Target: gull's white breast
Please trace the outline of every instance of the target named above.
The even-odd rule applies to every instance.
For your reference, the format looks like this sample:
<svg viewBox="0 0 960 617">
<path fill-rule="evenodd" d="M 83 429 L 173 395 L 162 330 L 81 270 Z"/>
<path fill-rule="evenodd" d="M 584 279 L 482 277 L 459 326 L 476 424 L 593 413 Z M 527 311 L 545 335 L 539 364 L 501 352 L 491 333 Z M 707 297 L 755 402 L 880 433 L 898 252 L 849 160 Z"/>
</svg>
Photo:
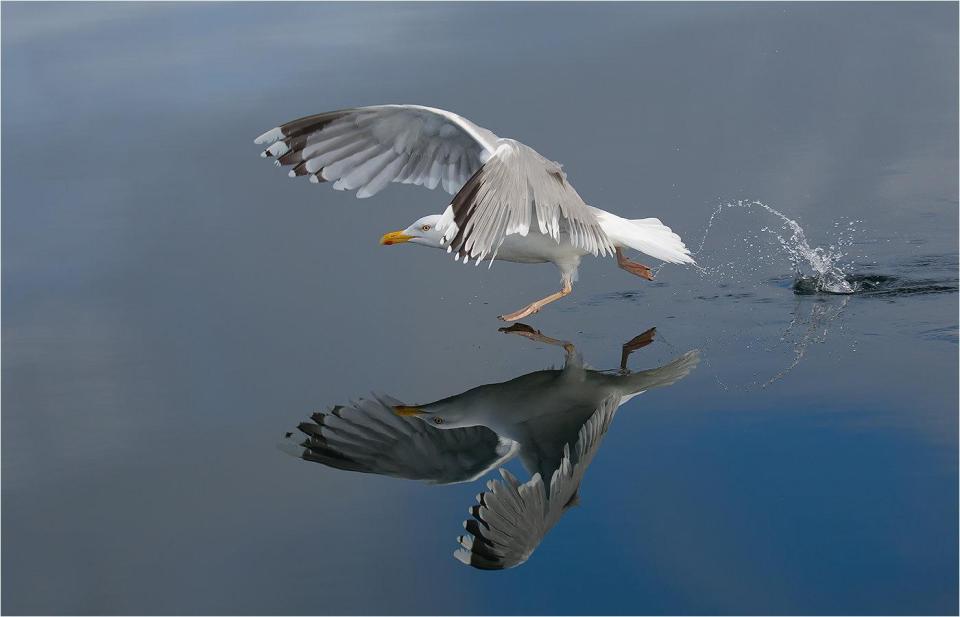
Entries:
<svg viewBox="0 0 960 617">
<path fill-rule="evenodd" d="M 566 234 L 561 234 L 559 243 L 550 236 L 532 231 L 525 236 L 515 234 L 506 236 L 496 255 L 496 260 L 500 260 L 521 263 L 544 263 L 548 262 L 559 263 L 575 261 L 588 253 L 584 250 L 571 244 Z"/>
</svg>

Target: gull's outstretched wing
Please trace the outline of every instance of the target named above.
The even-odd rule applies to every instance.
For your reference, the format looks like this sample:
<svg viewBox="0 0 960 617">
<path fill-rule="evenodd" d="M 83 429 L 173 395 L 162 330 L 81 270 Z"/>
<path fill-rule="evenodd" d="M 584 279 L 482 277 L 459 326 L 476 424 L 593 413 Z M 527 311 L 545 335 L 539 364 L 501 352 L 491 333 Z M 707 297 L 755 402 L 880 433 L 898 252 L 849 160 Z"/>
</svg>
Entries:
<svg viewBox="0 0 960 617">
<path fill-rule="evenodd" d="M 298 457 L 339 469 L 422 481 L 432 484 L 448 484 L 473 480 L 515 455 L 518 444 L 502 438 L 488 428 L 482 426 L 441 430 L 415 418 L 400 417 L 394 413 L 393 407 L 402 403 L 388 397 L 375 395 L 373 399 L 362 399 L 348 406 L 336 406 L 328 412 L 317 412 L 312 415 L 312 422 L 303 422 L 298 427 L 299 433 L 286 433 L 283 449 Z"/>
<path fill-rule="evenodd" d="M 507 469 L 500 469 L 504 482 L 492 480 L 487 483 L 488 490 L 478 496 L 479 505 L 471 507 L 472 518 L 465 520 L 464 527 L 472 535 L 459 537 L 460 546 L 453 555 L 463 563 L 482 569 L 506 569 L 524 563 L 539 545 L 547 533 L 570 507 L 576 505 L 580 483 L 612 421 L 620 402 L 620 397 L 615 395 L 605 399 L 595 412 L 581 428 L 572 452 L 569 444 L 564 446 L 564 455 L 547 488 L 538 472 L 522 485 Z"/>
<path fill-rule="evenodd" d="M 275 128 L 258 137 L 255 143 L 270 144 L 261 156 L 277 158 L 277 164 L 293 166 L 290 176 L 309 175 L 311 182 L 333 181 L 335 190 L 357 190 L 357 198 L 371 197 L 392 182 L 422 185 L 432 189 L 440 186 L 455 197 L 438 225 L 453 252 L 475 260 L 493 256 L 507 234 L 526 235 L 532 228 L 559 241 L 562 233 L 575 245 L 597 255 L 614 252 L 595 215 L 567 181 L 560 165 L 546 159 L 531 148 L 513 140 L 499 139 L 496 135 L 449 111 L 413 105 L 383 105 L 334 111 L 298 119 Z"/>
<path fill-rule="evenodd" d="M 338 190 L 358 190 L 357 198 L 371 197 L 392 182 L 422 185 L 432 190 L 438 186 L 454 195 L 496 150 L 497 136 L 451 112 L 414 105 L 381 105 L 328 112 L 295 120 L 270 130 L 254 140 L 259 144 L 271 144 L 261 156 L 277 158 L 278 165 L 293 165 L 290 176 L 309 175 L 312 182 L 334 181 L 333 187 Z"/>
</svg>

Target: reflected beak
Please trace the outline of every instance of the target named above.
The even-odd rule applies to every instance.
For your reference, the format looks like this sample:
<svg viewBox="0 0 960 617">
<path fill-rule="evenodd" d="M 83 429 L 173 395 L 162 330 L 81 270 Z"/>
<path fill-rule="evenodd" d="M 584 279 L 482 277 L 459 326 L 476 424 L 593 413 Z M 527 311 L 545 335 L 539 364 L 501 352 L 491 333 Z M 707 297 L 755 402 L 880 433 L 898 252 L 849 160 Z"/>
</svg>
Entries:
<svg viewBox="0 0 960 617">
<path fill-rule="evenodd" d="M 415 406 L 402 406 L 394 406 L 393 408 L 396 415 L 404 417 L 417 416 L 421 415 L 424 413 L 419 407 Z"/>
<path fill-rule="evenodd" d="M 380 245 L 390 245 L 408 242 L 414 237 L 406 234 L 402 231 L 392 231 L 382 236 L 380 240 Z"/>
</svg>

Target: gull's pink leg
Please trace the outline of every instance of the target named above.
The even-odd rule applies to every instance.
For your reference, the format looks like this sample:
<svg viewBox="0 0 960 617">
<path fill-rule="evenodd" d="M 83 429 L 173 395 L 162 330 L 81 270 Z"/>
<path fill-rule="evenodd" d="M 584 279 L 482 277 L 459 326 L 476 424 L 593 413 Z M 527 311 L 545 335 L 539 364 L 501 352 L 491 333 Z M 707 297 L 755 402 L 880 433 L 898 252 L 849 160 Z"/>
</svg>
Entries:
<svg viewBox="0 0 960 617">
<path fill-rule="evenodd" d="M 499 318 L 504 321 L 517 321 L 537 312 L 544 306 L 568 295 L 572 292 L 572 283 L 566 278 L 563 279 L 563 287 L 560 291 L 532 303 L 526 307 L 515 312 L 500 316 Z"/>
<path fill-rule="evenodd" d="M 653 274 L 650 268 L 644 265 L 634 261 L 628 258 L 623 254 L 622 249 L 618 247 L 616 250 L 617 265 L 622 269 L 635 275 L 650 281 L 654 280 Z"/>
</svg>

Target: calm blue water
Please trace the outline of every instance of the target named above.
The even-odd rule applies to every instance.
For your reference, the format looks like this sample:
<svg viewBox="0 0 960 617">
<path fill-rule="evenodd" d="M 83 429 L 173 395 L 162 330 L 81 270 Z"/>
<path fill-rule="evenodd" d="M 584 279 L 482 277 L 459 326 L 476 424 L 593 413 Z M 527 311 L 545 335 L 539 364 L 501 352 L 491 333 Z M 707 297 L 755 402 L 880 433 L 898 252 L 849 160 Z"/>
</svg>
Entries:
<svg viewBox="0 0 960 617">
<path fill-rule="evenodd" d="M 457 4 L 2 4 L 3 221 L 2 610 L 6 613 L 213 613 L 956 614 L 958 585 L 957 4 Z M 666 265 L 649 284 L 595 258 L 584 262 L 574 294 L 526 321 L 543 335 L 571 342 L 592 369 L 617 369 L 625 342 L 655 326 L 655 340 L 628 357 L 633 372 L 662 367 L 685 352 L 698 349 L 700 364 L 672 385 L 653 389 L 621 405 L 580 486 L 579 504 L 566 512 L 526 563 L 507 571 L 481 572 L 451 557 L 483 480 L 441 486 L 335 469 L 289 457 L 276 446 L 313 412 L 381 392 L 412 406 L 565 364 L 563 349 L 500 331 L 496 316 L 555 290 L 559 279 L 551 266 L 498 265 L 468 269 L 421 247 L 378 247 L 379 235 L 446 206 L 445 194 L 397 185 L 369 200 L 292 180 L 260 159 L 252 138 L 278 123 L 318 111 L 385 102 L 412 102 L 450 109 L 562 162 L 586 201 L 628 217 L 659 216 L 696 249 L 718 204 L 756 199 L 801 225 L 811 246 L 844 253 L 838 264 L 863 291 L 843 296 L 794 291 L 794 264 L 775 236 L 790 236 L 780 219 L 758 208 L 729 208 L 716 217 L 697 257 L 704 270 Z M 507 465 L 524 482 L 529 476 L 516 459 Z"/>
</svg>

